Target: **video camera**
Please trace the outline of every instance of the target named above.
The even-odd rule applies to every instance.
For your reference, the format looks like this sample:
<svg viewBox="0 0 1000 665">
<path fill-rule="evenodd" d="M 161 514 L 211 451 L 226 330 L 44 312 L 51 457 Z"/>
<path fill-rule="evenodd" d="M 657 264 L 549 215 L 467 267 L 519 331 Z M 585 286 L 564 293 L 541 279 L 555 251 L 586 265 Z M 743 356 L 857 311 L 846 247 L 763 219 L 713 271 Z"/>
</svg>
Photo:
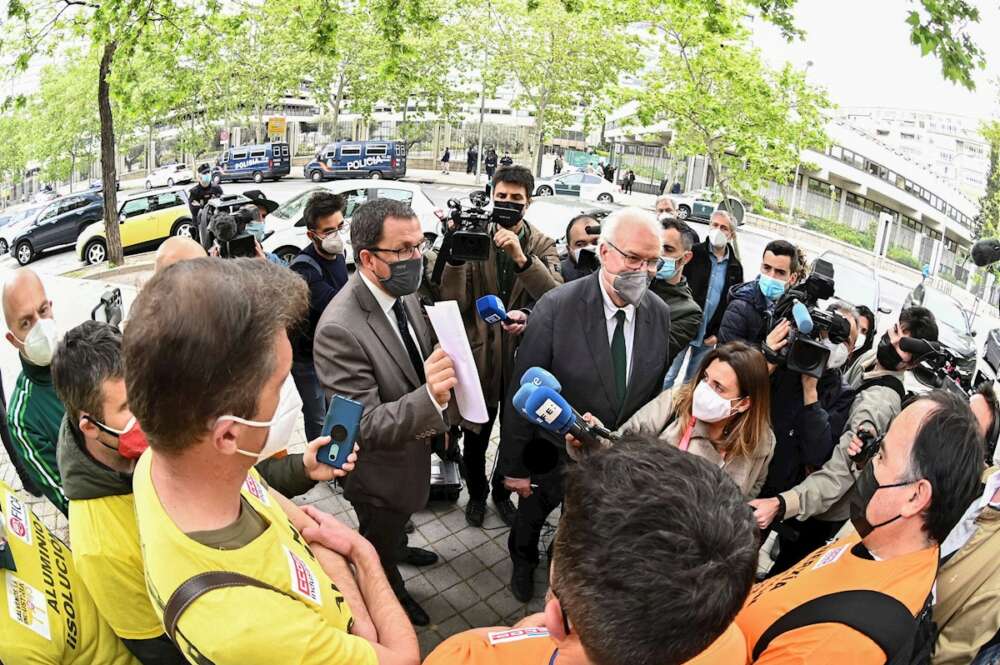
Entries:
<svg viewBox="0 0 1000 665">
<path fill-rule="evenodd" d="M 922 384 L 932 389 L 943 389 L 951 391 L 965 398 L 969 397 L 973 389 L 971 372 L 966 369 L 969 358 L 954 351 L 943 343 L 908 337 L 902 337 L 899 344 L 900 349 L 909 353 L 918 359 L 918 365 L 911 370 L 915 378 Z"/>
<path fill-rule="evenodd" d="M 834 292 L 834 266 L 827 260 L 817 259 L 811 273 L 803 283 L 785 292 L 775 305 L 772 320 L 775 325 L 785 318 L 794 326 L 788 336 L 788 342 L 778 353 L 765 346 L 765 355 L 768 361 L 798 373 L 820 378 L 825 368 L 831 351 L 821 341 L 823 332 L 833 344 L 839 344 L 848 340 L 850 333 L 850 325 L 848 321 L 834 312 L 817 309 L 817 301 L 833 298 Z"/>
<path fill-rule="evenodd" d="M 219 256 L 223 258 L 254 257 L 256 253 L 256 238 L 245 229 L 248 224 L 261 222 L 260 212 L 252 200 L 240 194 L 231 194 L 209 200 L 199 214 L 199 227 L 208 230 L 202 244 L 209 250 L 214 242 L 219 245 Z"/>
<path fill-rule="evenodd" d="M 485 261 L 489 256 L 492 237 L 488 230 L 492 214 L 485 209 L 489 203 L 489 198 L 485 191 L 474 191 L 470 196 L 471 207 L 464 208 L 457 199 L 449 199 L 446 204 L 450 211 L 449 218 L 452 224 L 443 223 L 443 239 L 432 274 L 431 281 L 439 285 L 445 263 L 449 260 L 456 261 Z"/>
</svg>

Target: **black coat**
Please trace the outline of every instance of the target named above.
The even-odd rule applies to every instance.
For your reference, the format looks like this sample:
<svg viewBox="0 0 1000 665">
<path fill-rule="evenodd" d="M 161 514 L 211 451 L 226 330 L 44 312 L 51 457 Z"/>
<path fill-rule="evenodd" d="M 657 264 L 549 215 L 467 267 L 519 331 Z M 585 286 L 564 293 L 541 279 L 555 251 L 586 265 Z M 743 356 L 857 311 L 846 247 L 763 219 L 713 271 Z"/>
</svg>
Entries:
<svg viewBox="0 0 1000 665">
<path fill-rule="evenodd" d="M 516 356 L 513 376 L 520 377 L 529 368 L 537 366 L 550 371 L 562 385 L 562 396 L 580 413 L 591 412 L 613 431 L 661 392 L 664 377 L 669 366 L 667 351 L 670 329 L 670 308 L 655 294 L 647 292 L 636 312 L 631 368 L 624 404 L 619 405 L 615 391 L 614 372 L 598 272 L 553 289 L 542 296 L 533 310 Z M 528 478 L 530 474 L 524 459 L 528 446 L 551 446 L 549 437 L 512 408 L 506 408 L 503 417 L 498 469 L 501 474 L 517 478 Z M 556 445 L 560 456 L 565 455 L 565 444 L 560 440 Z M 519 386 L 513 381 L 507 404 Z"/>
<path fill-rule="evenodd" d="M 712 268 L 712 262 L 710 256 L 712 250 L 707 239 L 692 248 L 693 257 L 690 263 L 684 267 L 684 273 L 695 301 L 704 310 Z M 725 281 L 719 303 L 713 315 L 706 328 L 705 337 L 717 336 L 724 312 L 729 302 L 729 293 L 733 286 L 743 282 L 743 267 L 730 244 L 729 249 L 729 258 L 726 270 Z"/>
</svg>

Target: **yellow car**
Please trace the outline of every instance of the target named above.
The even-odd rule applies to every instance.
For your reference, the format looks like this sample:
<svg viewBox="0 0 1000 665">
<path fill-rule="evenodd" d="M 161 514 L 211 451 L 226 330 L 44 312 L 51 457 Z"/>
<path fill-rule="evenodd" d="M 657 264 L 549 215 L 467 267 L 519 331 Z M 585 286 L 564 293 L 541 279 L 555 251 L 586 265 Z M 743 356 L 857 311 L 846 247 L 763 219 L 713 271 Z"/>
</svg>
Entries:
<svg viewBox="0 0 1000 665">
<path fill-rule="evenodd" d="M 191 217 L 186 194 L 183 190 L 172 190 L 167 192 L 147 193 L 131 196 L 119 205 L 119 227 L 123 249 L 126 253 L 154 247 L 169 236 L 196 237 L 196 227 Z M 76 243 L 76 253 L 86 264 L 93 265 L 107 260 L 107 247 L 105 225 L 103 221 L 89 225 L 81 232 Z"/>
</svg>

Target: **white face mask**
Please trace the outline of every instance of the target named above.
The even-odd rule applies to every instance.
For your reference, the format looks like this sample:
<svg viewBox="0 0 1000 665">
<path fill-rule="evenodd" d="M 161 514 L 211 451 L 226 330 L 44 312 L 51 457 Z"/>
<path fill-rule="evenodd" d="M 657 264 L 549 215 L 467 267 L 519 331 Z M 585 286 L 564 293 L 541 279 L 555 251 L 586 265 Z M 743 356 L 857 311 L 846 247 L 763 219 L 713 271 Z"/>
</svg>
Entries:
<svg viewBox="0 0 1000 665">
<path fill-rule="evenodd" d="M 849 355 L 847 345 L 843 343 L 839 344 L 835 344 L 827 339 L 822 341 L 823 345 L 831 351 L 827 361 L 827 369 L 836 369 L 842 367 L 846 362 Z"/>
<path fill-rule="evenodd" d="M 717 228 L 712 228 L 708 234 L 708 238 L 713 247 L 720 248 L 724 247 L 728 242 L 728 238 L 724 232 Z"/>
<path fill-rule="evenodd" d="M 339 231 L 333 231 L 322 238 L 321 243 L 322 251 L 328 255 L 336 256 L 344 252 L 344 242 Z"/>
<path fill-rule="evenodd" d="M 294 428 L 299 413 L 302 407 L 302 402 L 293 380 L 289 374 L 282 387 L 277 407 L 271 420 L 264 422 L 247 420 L 236 416 L 228 415 L 219 417 L 217 421 L 226 420 L 235 422 L 251 427 L 270 428 L 263 448 L 258 452 L 251 452 L 237 449 L 238 453 L 261 461 L 286 448 Z"/>
<path fill-rule="evenodd" d="M 702 380 L 695 389 L 692 402 L 692 414 L 697 420 L 711 423 L 718 422 L 727 418 L 733 413 L 732 400 L 727 399 L 718 394 L 706 381 Z"/>
<path fill-rule="evenodd" d="M 23 355 L 31 363 L 38 366 L 49 366 L 58 343 L 58 336 L 54 319 L 48 318 L 41 318 L 36 321 L 23 341 L 11 333 L 13 337 L 23 344 Z"/>
<path fill-rule="evenodd" d="M 584 252 L 596 257 L 596 248 L 593 246 L 584 246 L 586 247 L 577 248 L 573 250 L 574 263 L 579 263 Z"/>
<path fill-rule="evenodd" d="M 859 334 L 855 344 L 855 349 L 859 349 L 863 348 L 867 340 L 866 334 L 862 333 Z"/>
</svg>

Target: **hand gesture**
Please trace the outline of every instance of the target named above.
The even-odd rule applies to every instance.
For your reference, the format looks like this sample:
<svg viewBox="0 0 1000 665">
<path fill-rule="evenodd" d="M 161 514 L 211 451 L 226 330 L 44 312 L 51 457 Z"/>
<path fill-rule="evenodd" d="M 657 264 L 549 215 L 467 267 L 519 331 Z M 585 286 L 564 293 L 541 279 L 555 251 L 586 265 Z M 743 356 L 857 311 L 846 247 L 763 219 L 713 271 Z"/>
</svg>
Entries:
<svg viewBox="0 0 1000 665">
<path fill-rule="evenodd" d="M 754 509 L 754 514 L 758 527 L 762 530 L 768 528 L 775 518 L 780 507 L 780 501 L 776 498 L 769 498 L 767 499 L 760 499 L 750 500 L 749 505 Z"/>
<path fill-rule="evenodd" d="M 499 228 L 495 233 L 493 239 L 496 247 L 503 251 L 520 266 L 527 260 L 517 235 L 509 229 Z"/>
<path fill-rule="evenodd" d="M 450 392 L 457 384 L 457 379 L 451 358 L 438 346 L 427 359 L 424 364 L 424 371 L 427 385 L 434 400 L 440 407 L 445 408 L 450 403 Z"/>
<path fill-rule="evenodd" d="M 318 526 L 310 526 L 302 529 L 301 534 L 308 542 L 320 544 L 350 560 L 363 546 L 372 547 L 357 531 L 342 523 L 331 515 L 310 505 L 302 506 L 303 511 L 316 522 Z"/>
<path fill-rule="evenodd" d="M 514 310 L 507 313 L 508 321 L 502 323 L 503 330 L 509 334 L 515 336 L 522 334 L 525 328 L 528 317 L 526 313 L 520 310 Z"/>
</svg>

